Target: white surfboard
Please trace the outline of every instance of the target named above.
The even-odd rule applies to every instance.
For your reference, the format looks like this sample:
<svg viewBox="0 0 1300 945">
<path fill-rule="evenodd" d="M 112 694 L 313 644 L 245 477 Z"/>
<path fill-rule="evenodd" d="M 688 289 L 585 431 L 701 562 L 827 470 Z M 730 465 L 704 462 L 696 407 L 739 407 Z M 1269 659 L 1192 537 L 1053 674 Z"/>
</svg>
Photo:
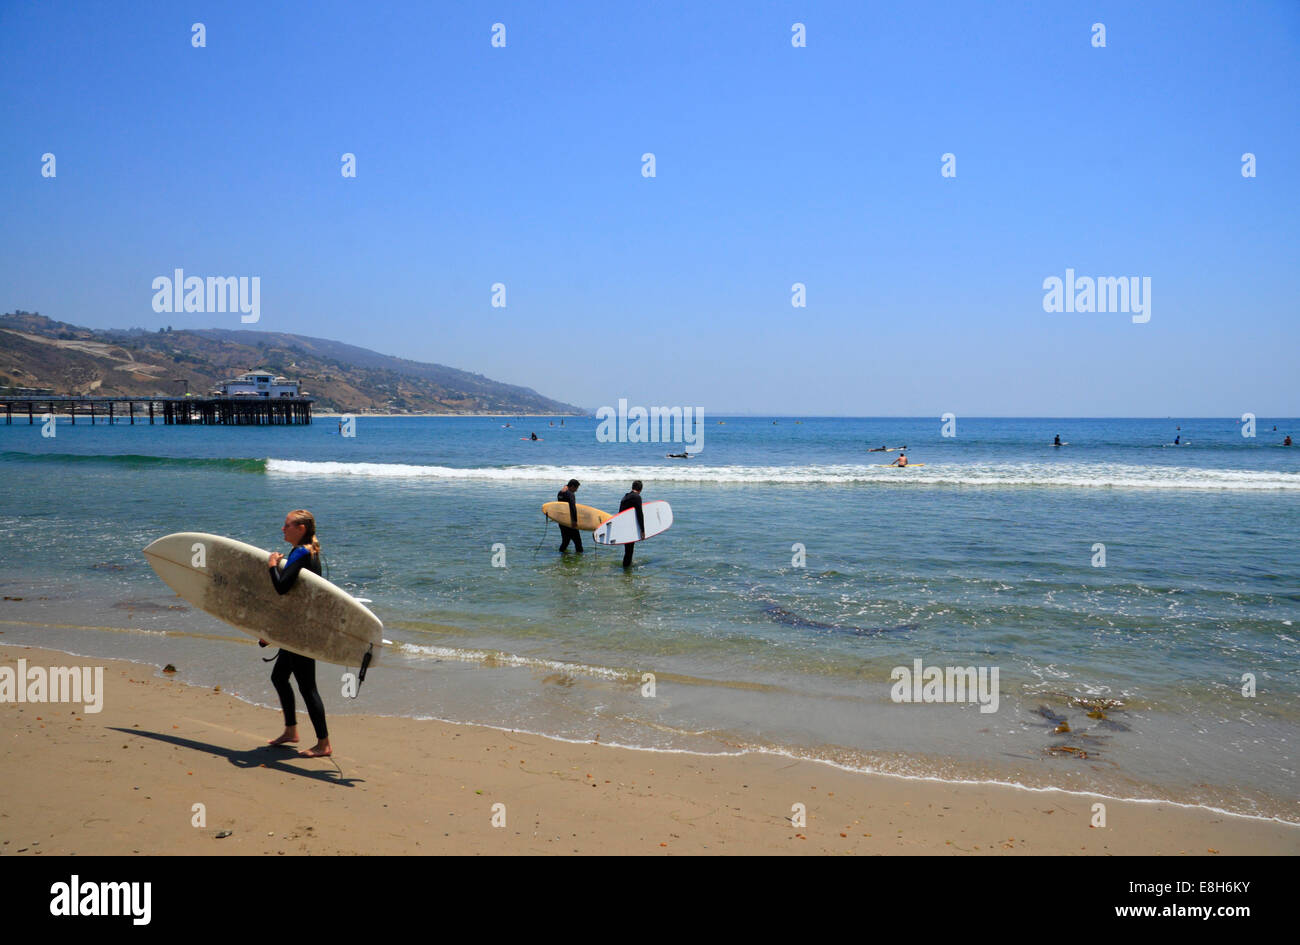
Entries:
<svg viewBox="0 0 1300 945">
<path fill-rule="evenodd" d="M 360 602 L 325 579 L 304 569 L 286 594 L 277 594 L 268 574 L 268 552 L 239 541 L 208 533 L 185 532 L 168 535 L 153 542 L 142 551 L 159 577 L 182 598 L 207 613 L 255 637 L 310 658 L 345 666 L 360 666 L 367 652 L 373 666 L 384 646 L 382 622 Z"/>
<path fill-rule="evenodd" d="M 673 514 L 668 502 L 661 500 L 655 500 L 643 503 L 642 511 L 646 530 L 644 535 L 640 534 L 635 509 L 629 509 L 614 516 L 594 530 L 594 539 L 599 544 L 627 544 L 648 538 L 666 531 L 673 524 Z"/>
</svg>

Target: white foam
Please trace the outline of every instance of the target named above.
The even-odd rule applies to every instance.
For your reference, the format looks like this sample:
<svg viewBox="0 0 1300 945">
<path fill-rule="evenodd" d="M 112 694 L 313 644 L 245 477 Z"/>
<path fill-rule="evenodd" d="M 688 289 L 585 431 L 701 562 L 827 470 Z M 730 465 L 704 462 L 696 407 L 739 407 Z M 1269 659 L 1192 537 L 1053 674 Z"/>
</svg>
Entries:
<svg viewBox="0 0 1300 945">
<path fill-rule="evenodd" d="M 526 657 L 499 651 L 474 650 L 440 646 L 400 643 L 396 647 L 403 655 L 444 660 L 452 660 L 483 664 L 538 669 L 564 673 L 568 675 L 581 675 L 623 682 L 639 682 L 641 677 L 637 673 L 605 667 Z"/>
<path fill-rule="evenodd" d="M 1100 463 L 1047 464 L 1022 463 L 928 464 L 924 467 L 904 470 L 873 465 L 781 466 L 646 466 L 618 465 L 583 467 L 544 465 L 463 468 L 432 465 L 296 461 L 271 458 L 267 462 L 267 473 L 286 476 L 339 477 L 348 476 L 439 481 L 516 482 L 553 482 L 575 476 L 591 482 L 624 482 L 638 477 L 656 482 L 773 484 L 782 485 L 927 485 L 993 487 L 1046 487 L 1234 491 L 1300 491 L 1300 473 L 1168 466 L 1141 466 Z"/>
</svg>

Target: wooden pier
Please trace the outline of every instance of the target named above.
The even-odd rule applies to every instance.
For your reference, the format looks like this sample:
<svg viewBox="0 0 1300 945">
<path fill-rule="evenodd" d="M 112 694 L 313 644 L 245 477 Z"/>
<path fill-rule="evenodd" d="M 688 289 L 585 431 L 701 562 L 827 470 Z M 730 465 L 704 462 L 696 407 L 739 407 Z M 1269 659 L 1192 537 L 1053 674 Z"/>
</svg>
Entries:
<svg viewBox="0 0 1300 945">
<path fill-rule="evenodd" d="M 93 423 L 97 420 L 108 423 L 125 422 L 133 425 L 136 421 L 167 424 L 238 425 L 290 425 L 311 424 L 312 397 L 158 397 L 96 396 L 21 396 L 0 396 L 6 425 L 12 424 L 15 415 L 26 417 L 31 425 L 45 415 L 68 415 L 75 426 L 79 415 Z"/>
</svg>

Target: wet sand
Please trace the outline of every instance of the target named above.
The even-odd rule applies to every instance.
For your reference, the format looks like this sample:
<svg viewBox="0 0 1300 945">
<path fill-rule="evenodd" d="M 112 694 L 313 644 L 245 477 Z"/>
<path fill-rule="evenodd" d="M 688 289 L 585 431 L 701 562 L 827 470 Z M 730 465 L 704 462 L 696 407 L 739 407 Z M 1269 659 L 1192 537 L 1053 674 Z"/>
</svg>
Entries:
<svg viewBox="0 0 1300 945">
<path fill-rule="evenodd" d="M 0 854 L 180 854 L 858 854 L 1294 855 L 1300 852 L 1300 828 L 1173 805 L 1106 800 L 1106 827 L 1093 827 L 1095 797 L 990 785 L 960 785 L 857 773 L 772 755 L 703 756 L 577 744 L 480 727 L 401 718 L 334 715 L 329 721 L 335 753 L 330 759 L 302 759 L 290 750 L 264 747 L 282 728 L 281 714 L 134 662 L 93 660 L 26 646 L 0 645 L 0 666 L 104 666 L 102 711 L 88 714 L 80 704 L 0 703 Z M 315 741 L 300 705 L 301 748 Z M 796 804 L 806 810 L 806 823 L 792 824 Z M 196 827 L 195 805 L 203 805 L 204 824 Z"/>
</svg>

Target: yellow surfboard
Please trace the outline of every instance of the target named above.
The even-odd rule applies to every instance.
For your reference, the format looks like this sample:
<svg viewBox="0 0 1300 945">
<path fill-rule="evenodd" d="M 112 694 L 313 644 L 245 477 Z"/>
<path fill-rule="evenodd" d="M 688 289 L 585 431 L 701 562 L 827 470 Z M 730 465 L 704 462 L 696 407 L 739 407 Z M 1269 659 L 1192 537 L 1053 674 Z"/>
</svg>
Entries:
<svg viewBox="0 0 1300 945">
<path fill-rule="evenodd" d="M 578 530 L 593 531 L 613 516 L 609 513 L 581 504 L 576 504 Z M 542 510 L 547 517 L 561 525 L 570 526 L 571 522 L 571 511 L 567 502 L 552 501 L 544 504 Z"/>
</svg>

